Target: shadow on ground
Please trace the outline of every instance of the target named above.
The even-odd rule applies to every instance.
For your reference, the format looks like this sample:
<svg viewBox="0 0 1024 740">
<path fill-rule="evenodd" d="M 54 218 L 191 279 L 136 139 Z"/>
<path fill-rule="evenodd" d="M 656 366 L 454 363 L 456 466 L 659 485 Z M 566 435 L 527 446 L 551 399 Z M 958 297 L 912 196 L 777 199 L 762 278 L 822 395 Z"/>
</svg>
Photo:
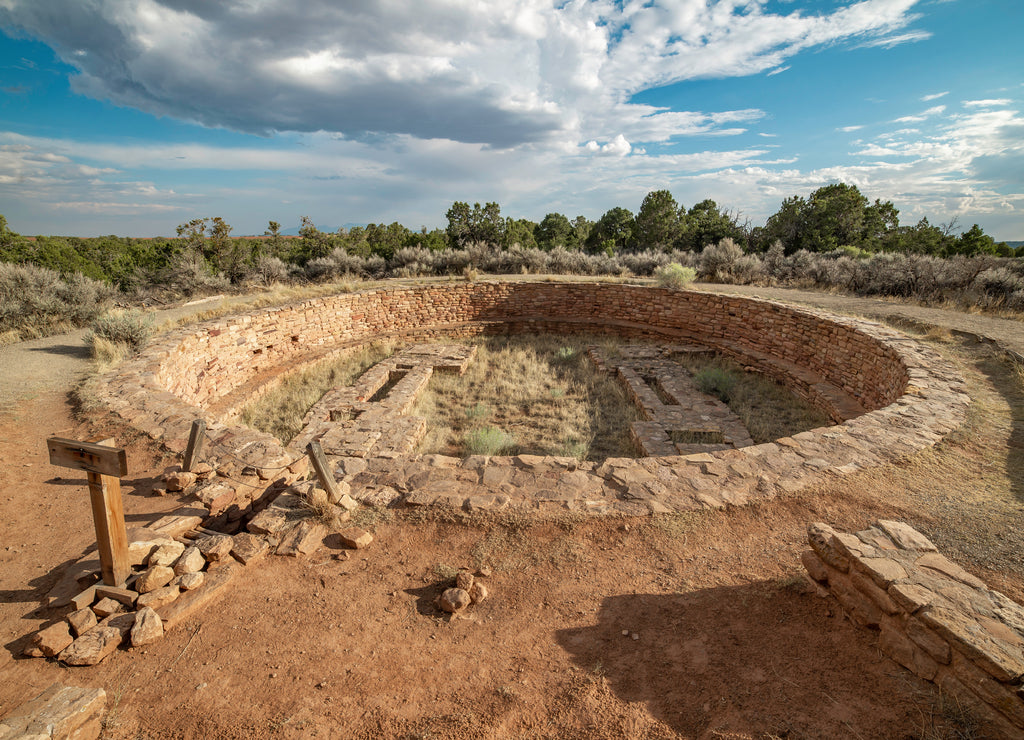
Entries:
<svg viewBox="0 0 1024 740">
<path fill-rule="evenodd" d="M 622 701 L 645 703 L 651 715 L 686 737 L 724 736 L 715 733 L 739 733 L 743 737 L 848 737 L 853 726 L 870 728 L 869 737 L 891 737 L 892 728 L 915 726 L 935 710 L 932 688 L 879 654 L 872 634 L 854 627 L 831 601 L 803 591 L 802 585 L 759 582 L 747 585 L 712 588 L 685 594 L 665 595 L 643 594 L 610 596 L 603 600 L 596 625 L 557 631 L 556 639 L 580 668 L 602 678 Z"/>
</svg>

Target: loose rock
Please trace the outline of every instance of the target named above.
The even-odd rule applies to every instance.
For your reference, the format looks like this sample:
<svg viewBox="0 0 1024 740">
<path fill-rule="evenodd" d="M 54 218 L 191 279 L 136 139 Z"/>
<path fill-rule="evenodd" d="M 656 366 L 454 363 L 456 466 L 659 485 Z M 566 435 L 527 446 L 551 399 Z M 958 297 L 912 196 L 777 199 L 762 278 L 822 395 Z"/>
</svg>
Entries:
<svg viewBox="0 0 1024 740">
<path fill-rule="evenodd" d="M 179 492 L 184 491 L 196 483 L 197 477 L 196 473 L 180 471 L 166 475 L 164 478 L 167 490 L 173 492 Z"/>
<path fill-rule="evenodd" d="M 96 665 L 108 655 L 116 650 L 124 638 L 121 630 L 116 627 L 100 625 L 78 638 L 69 646 L 59 654 L 58 658 L 69 665 L 80 666 Z"/>
<path fill-rule="evenodd" d="M 33 638 L 33 644 L 47 657 L 53 657 L 69 646 L 74 640 L 71 634 L 67 623 L 59 622 L 38 632 Z"/>
<path fill-rule="evenodd" d="M 339 533 L 339 537 L 345 546 L 353 549 L 363 549 L 373 542 L 373 535 L 362 529 L 353 527 L 344 530 Z"/>
<path fill-rule="evenodd" d="M 157 641 L 163 637 L 163 624 L 156 611 L 152 608 L 145 606 L 137 612 L 135 621 L 131 631 L 131 644 L 136 647 L 147 645 Z"/>
<path fill-rule="evenodd" d="M 173 570 L 176 575 L 181 575 L 188 573 L 199 572 L 205 567 L 206 561 L 198 547 L 193 546 L 186 548 L 174 564 Z"/>
<path fill-rule="evenodd" d="M 192 573 L 185 573 L 178 577 L 177 582 L 177 586 L 183 591 L 191 591 L 199 588 L 205 582 L 205 574 L 202 572 L 194 572 Z"/>
<path fill-rule="evenodd" d="M 143 608 L 158 609 L 174 601 L 178 598 L 180 592 L 178 585 L 171 585 L 159 588 L 138 597 L 137 605 L 140 609 Z"/>
<path fill-rule="evenodd" d="M 144 594 L 150 592 L 167 585 L 175 576 L 174 572 L 170 567 L 157 565 L 151 568 L 143 573 L 136 582 L 136 587 L 140 594 Z"/>
<path fill-rule="evenodd" d="M 477 604 L 488 598 L 488 590 L 481 582 L 475 582 L 470 589 L 469 593 L 472 604 Z"/>
<path fill-rule="evenodd" d="M 440 596 L 438 605 L 443 610 L 450 613 L 455 613 L 467 607 L 471 602 L 470 594 L 464 590 L 459 588 L 449 588 Z"/>
<path fill-rule="evenodd" d="M 211 535 L 196 541 L 196 545 L 204 557 L 210 562 L 221 561 L 228 558 L 234 543 L 232 537 L 228 535 Z"/>
<path fill-rule="evenodd" d="M 125 611 L 125 605 L 115 600 L 108 597 L 104 597 L 91 608 L 98 618 L 103 619 L 114 614 L 120 613 Z"/>
<path fill-rule="evenodd" d="M 457 574 L 455 583 L 457 588 L 470 592 L 474 584 L 474 578 L 473 574 L 466 570 L 460 570 Z"/>
<path fill-rule="evenodd" d="M 185 550 L 185 546 L 181 543 L 177 542 L 160 545 L 148 558 L 148 565 L 152 567 L 157 565 L 168 566 L 172 566 L 178 560 Z"/>
<path fill-rule="evenodd" d="M 69 614 L 67 618 L 68 623 L 75 637 L 79 637 L 90 629 L 96 626 L 98 622 L 95 612 L 90 608 L 83 608 Z"/>
</svg>

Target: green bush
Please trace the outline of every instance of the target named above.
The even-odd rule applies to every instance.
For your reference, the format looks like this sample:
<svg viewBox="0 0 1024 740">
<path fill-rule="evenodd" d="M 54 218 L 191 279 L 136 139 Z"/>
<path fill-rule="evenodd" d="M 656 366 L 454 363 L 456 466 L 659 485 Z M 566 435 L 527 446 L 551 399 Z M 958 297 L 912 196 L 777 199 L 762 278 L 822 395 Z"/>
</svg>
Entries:
<svg viewBox="0 0 1024 740">
<path fill-rule="evenodd" d="M 696 271 L 690 267 L 685 267 L 675 262 L 669 264 L 654 270 L 654 277 L 658 286 L 673 289 L 681 289 L 693 282 L 696 277 Z"/>
<path fill-rule="evenodd" d="M 732 392 L 736 385 L 737 379 L 733 373 L 720 367 L 708 367 L 697 373 L 694 378 L 696 386 L 703 393 L 715 396 L 725 403 L 729 402 Z"/>
<path fill-rule="evenodd" d="M 503 430 L 493 427 L 486 427 L 472 430 L 465 435 L 464 442 L 467 452 L 472 455 L 484 455 L 489 456 L 496 455 L 511 448 L 514 444 L 514 437 Z"/>
</svg>

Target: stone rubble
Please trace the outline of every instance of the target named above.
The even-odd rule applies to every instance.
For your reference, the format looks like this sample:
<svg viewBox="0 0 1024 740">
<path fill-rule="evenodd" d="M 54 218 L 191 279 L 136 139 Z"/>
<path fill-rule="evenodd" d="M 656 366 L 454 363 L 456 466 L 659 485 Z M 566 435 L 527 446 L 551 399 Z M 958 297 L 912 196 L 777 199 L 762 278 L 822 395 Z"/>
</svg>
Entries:
<svg viewBox="0 0 1024 740">
<path fill-rule="evenodd" d="M 845 535 L 820 522 L 808 527 L 808 541 L 812 548 L 800 557 L 810 577 L 827 588 L 856 623 L 879 633 L 879 648 L 893 660 L 938 687 L 993 724 L 1002 737 L 1017 738 L 1024 733 L 1024 608 L 941 555 L 924 535 L 903 522 L 880 520 L 864 531 Z"/>
<path fill-rule="evenodd" d="M 106 694 L 102 688 L 84 688 L 65 686 L 59 683 L 54 683 L 36 697 L 16 708 L 0 721 L 0 740 L 30 739 L 37 740 L 95 740 L 100 737 L 106 706 Z"/>
</svg>

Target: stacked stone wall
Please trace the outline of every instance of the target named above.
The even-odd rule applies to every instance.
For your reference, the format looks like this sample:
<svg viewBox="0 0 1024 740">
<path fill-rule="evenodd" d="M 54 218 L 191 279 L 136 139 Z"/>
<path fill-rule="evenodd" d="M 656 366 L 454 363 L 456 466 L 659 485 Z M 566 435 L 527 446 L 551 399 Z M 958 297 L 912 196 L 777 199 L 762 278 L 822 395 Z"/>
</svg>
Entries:
<svg viewBox="0 0 1024 740">
<path fill-rule="evenodd" d="M 556 497 L 562 507 L 631 513 L 721 506 L 800 487 L 825 472 L 843 474 L 900 457 L 934 443 L 963 422 L 968 401 L 961 378 L 936 353 L 879 324 L 748 298 L 605 283 L 482 282 L 439 286 L 371 290 L 322 298 L 222 319 L 173 332 L 106 377 L 105 401 L 125 421 L 178 450 L 183 449 L 193 418 L 205 417 L 212 437 L 230 456 L 250 460 L 254 467 L 270 469 L 290 459 L 279 440 L 232 422 L 238 406 L 287 371 L 364 343 L 388 337 L 418 341 L 496 332 L 598 332 L 636 339 L 701 343 L 780 379 L 827 410 L 839 424 L 740 450 L 640 459 L 613 459 L 600 466 L 525 456 L 492 460 L 488 465 L 564 470 L 577 492 Z M 519 505 L 544 506 L 552 496 L 534 500 L 529 486 L 490 490 L 485 474 L 474 484 L 463 474 L 464 489 L 444 494 L 449 504 L 495 495 Z M 459 463 L 454 459 L 432 470 L 433 482 Z"/>
<path fill-rule="evenodd" d="M 831 592 L 855 622 L 879 633 L 879 648 L 888 656 L 925 680 L 931 681 L 989 723 L 1001 737 L 1020 737 L 1024 728 L 1024 608 L 941 555 L 927 538 L 903 522 L 882 521 L 856 534 L 839 533 L 823 523 L 810 525 L 807 536 L 812 549 L 801 556 L 809 575 Z"/>
</svg>

